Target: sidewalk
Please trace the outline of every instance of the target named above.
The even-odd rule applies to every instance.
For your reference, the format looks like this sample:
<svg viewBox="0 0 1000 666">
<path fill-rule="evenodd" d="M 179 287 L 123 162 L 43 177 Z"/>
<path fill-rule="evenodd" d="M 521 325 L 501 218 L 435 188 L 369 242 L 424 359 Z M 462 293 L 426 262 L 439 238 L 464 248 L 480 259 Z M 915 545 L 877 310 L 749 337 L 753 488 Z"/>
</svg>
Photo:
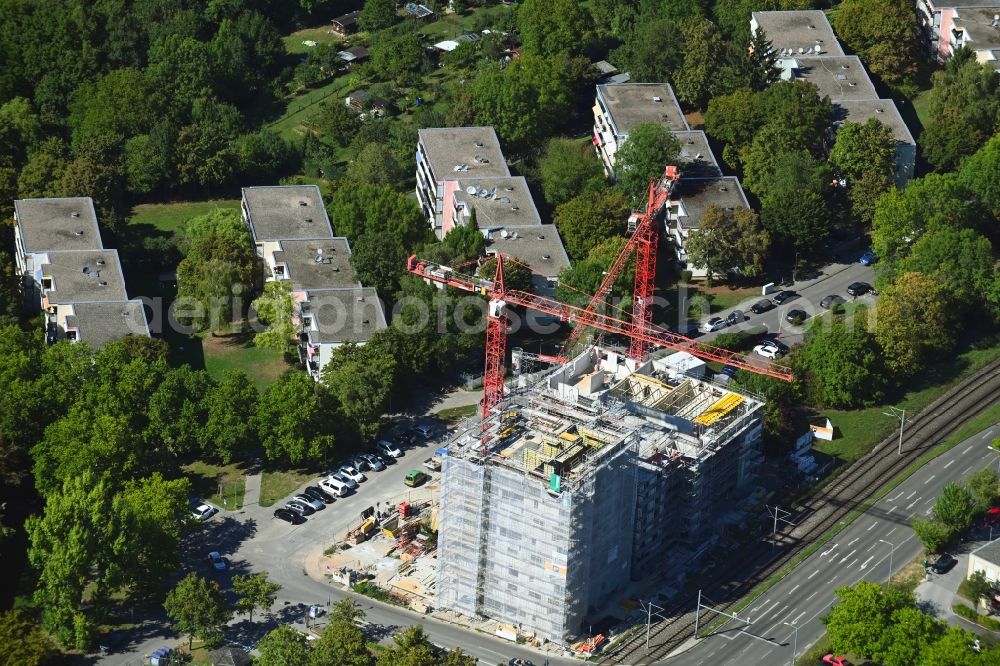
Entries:
<svg viewBox="0 0 1000 666">
<path fill-rule="evenodd" d="M 258 505 L 260 497 L 262 472 L 258 471 L 247 475 L 245 481 L 245 491 L 243 503 L 244 510 L 249 507 Z"/>
</svg>

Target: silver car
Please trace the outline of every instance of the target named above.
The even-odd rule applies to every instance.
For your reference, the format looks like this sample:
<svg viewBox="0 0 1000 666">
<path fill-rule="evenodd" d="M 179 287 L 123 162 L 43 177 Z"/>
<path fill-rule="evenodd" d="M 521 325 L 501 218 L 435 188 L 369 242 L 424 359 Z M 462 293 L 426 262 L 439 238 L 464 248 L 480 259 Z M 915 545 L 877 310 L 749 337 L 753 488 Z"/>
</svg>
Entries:
<svg viewBox="0 0 1000 666">
<path fill-rule="evenodd" d="M 322 501 L 315 499 L 303 494 L 301 494 L 293 497 L 294 500 L 304 503 L 310 506 L 317 511 L 324 509 L 325 505 Z"/>
<path fill-rule="evenodd" d="M 353 490 L 358 488 L 358 483 L 354 479 L 349 477 L 341 471 L 340 470 L 332 472 L 329 476 L 332 478 L 337 480 L 342 483 L 350 489 Z"/>
<path fill-rule="evenodd" d="M 375 456 L 371 454 L 361 454 L 361 458 L 365 461 L 370 469 L 374 471 L 381 471 L 386 468 L 385 464 Z"/>
</svg>

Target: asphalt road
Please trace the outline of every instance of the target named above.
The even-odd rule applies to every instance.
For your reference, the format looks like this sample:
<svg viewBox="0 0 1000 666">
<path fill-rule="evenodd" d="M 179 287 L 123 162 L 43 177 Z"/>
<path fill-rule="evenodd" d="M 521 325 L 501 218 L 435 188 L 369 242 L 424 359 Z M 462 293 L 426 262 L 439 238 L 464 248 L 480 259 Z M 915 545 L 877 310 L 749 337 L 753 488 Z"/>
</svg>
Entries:
<svg viewBox="0 0 1000 666">
<path fill-rule="evenodd" d="M 697 642 L 690 641 L 680 651 L 660 662 L 676 666 L 709 664 L 776 664 L 791 663 L 794 648 L 796 656 L 822 636 L 825 630 L 820 618 L 826 614 L 834 600 L 834 589 L 862 580 L 885 581 L 891 569 L 897 570 L 919 555 L 922 549 L 910 526 L 910 518 L 927 514 L 946 483 L 957 481 L 996 462 L 996 454 L 986 448 L 1000 428 L 995 426 L 966 440 L 922 468 L 867 511 L 827 544 L 738 615 L 743 621 L 732 620 L 712 635 Z M 703 620 L 712 614 L 704 612 Z"/>
<path fill-rule="evenodd" d="M 402 483 L 405 473 L 412 469 L 423 469 L 421 465 L 444 440 L 443 432 L 439 437 L 419 442 L 404 451 L 404 456 L 382 472 L 365 472 L 368 477 L 351 496 L 338 499 L 297 527 L 273 518 L 272 513 L 283 501 L 269 507 L 249 506 L 238 512 L 223 512 L 209 520 L 202 529 L 195 531 L 185 546 L 188 569 L 215 579 L 227 590 L 233 575 L 267 571 L 271 580 L 282 585 L 270 620 L 256 617 L 252 625 L 240 615 L 226 631 L 227 643 L 253 646 L 265 632 L 282 622 L 304 628 L 308 605 L 326 606 L 330 602 L 349 596 L 359 602 L 367 615 L 369 637 L 388 643 L 397 629 L 421 623 L 433 643 L 449 649 L 460 647 L 468 654 L 474 655 L 485 665 L 506 664 L 511 657 L 528 658 L 540 666 L 545 662 L 537 653 L 507 641 L 400 608 L 383 604 L 309 577 L 303 568 L 306 554 L 328 545 L 358 523 L 361 511 L 377 502 L 393 505 L 410 497 L 413 492 Z M 135 666 L 149 662 L 142 657 L 162 645 L 176 646 L 186 640 L 170 630 L 163 617 L 146 621 L 123 653 L 92 659 L 92 663 L 110 666 Z M 218 550 L 229 562 L 229 569 L 220 573 L 210 569 L 205 558 L 211 550 Z M 550 664 L 580 664 L 575 660 L 550 658 Z"/>
<path fill-rule="evenodd" d="M 815 278 L 808 280 L 799 280 L 789 287 L 783 287 L 797 292 L 799 296 L 760 315 L 752 314 L 750 306 L 765 297 L 758 295 L 748 299 L 737 306 L 711 315 L 725 317 L 736 309 L 742 310 L 748 318 L 743 323 L 711 333 L 702 334 L 696 339 L 707 342 L 720 334 L 765 327 L 769 333 L 778 333 L 781 340 L 791 346 L 801 341 L 806 327 L 811 319 L 830 312 L 820 307 L 821 300 L 827 295 L 838 294 L 848 302 L 852 301 L 845 289 L 853 282 L 864 282 L 874 284 L 874 268 L 858 263 L 853 253 L 842 258 L 842 263 L 833 263 L 823 268 Z M 806 311 L 808 318 L 801 326 L 795 326 L 784 320 L 787 312 L 794 309 Z M 858 298 L 858 302 L 873 303 L 875 296 L 868 294 Z"/>
</svg>

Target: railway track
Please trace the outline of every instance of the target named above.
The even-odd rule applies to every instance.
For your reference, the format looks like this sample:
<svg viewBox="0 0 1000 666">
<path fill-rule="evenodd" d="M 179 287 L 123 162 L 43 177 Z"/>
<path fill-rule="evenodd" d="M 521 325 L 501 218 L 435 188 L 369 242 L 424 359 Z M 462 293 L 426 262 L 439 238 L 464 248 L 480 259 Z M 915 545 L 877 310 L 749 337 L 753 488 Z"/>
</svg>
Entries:
<svg viewBox="0 0 1000 666">
<path fill-rule="evenodd" d="M 797 526 L 779 535 L 781 550 L 774 550 L 774 542 L 762 541 L 752 548 L 745 549 L 714 576 L 712 583 L 703 589 L 706 596 L 714 601 L 717 609 L 729 612 L 757 585 L 776 573 L 793 558 L 875 494 L 886 483 L 894 478 L 958 427 L 961 422 L 982 412 L 1000 396 L 1000 358 L 976 372 L 909 420 L 904 427 L 904 450 L 901 456 L 896 454 L 897 436 L 888 437 L 795 510 L 790 518 Z M 649 640 L 650 650 L 646 653 L 646 634 L 642 631 L 621 645 L 613 648 L 599 663 L 645 666 L 669 654 L 693 634 L 695 615 L 688 602 L 670 604 L 661 614 L 667 618 L 652 626 Z M 751 577 L 746 576 L 748 562 L 760 563 Z"/>
</svg>

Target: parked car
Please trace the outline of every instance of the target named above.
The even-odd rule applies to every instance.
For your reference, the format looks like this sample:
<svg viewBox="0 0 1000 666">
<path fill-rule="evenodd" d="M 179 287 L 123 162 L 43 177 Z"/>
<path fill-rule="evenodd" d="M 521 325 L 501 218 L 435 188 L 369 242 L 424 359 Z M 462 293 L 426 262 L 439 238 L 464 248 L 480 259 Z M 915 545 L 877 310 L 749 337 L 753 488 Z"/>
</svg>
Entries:
<svg viewBox="0 0 1000 666">
<path fill-rule="evenodd" d="M 350 462 L 354 468 L 361 472 L 369 471 L 373 471 L 371 466 L 367 459 L 362 455 L 358 454 L 352 458 Z"/>
<path fill-rule="evenodd" d="M 329 476 L 330 478 L 335 479 L 346 485 L 349 490 L 356 490 L 358 487 L 358 483 L 352 478 L 348 476 L 338 469 L 337 471 L 332 472 Z"/>
<path fill-rule="evenodd" d="M 859 259 L 859 263 L 867 266 L 875 263 L 879 260 L 876 254 L 870 249 L 863 253 Z"/>
<path fill-rule="evenodd" d="M 216 570 L 221 571 L 226 569 L 227 565 L 225 560 L 218 551 L 212 551 L 208 553 L 208 559 L 212 567 Z"/>
<path fill-rule="evenodd" d="M 761 344 L 776 347 L 782 355 L 789 353 L 790 349 L 786 344 L 776 337 L 776 334 L 767 334 L 761 339 Z"/>
<path fill-rule="evenodd" d="M 393 457 L 384 453 L 376 453 L 370 454 L 386 467 L 390 465 L 395 464 L 396 459 Z"/>
<path fill-rule="evenodd" d="M 820 306 L 825 309 L 832 309 L 844 304 L 846 302 L 844 298 L 836 294 L 832 294 L 824 297 L 820 302 Z"/>
<path fill-rule="evenodd" d="M 393 458 L 398 458 L 402 457 L 403 453 L 399 446 L 388 440 L 381 440 L 376 444 L 376 448 L 379 452 L 384 454 Z"/>
<path fill-rule="evenodd" d="M 320 480 L 319 483 L 320 487 L 333 495 L 340 497 L 344 497 L 348 495 L 351 489 L 346 483 L 334 477 L 330 476 Z"/>
<path fill-rule="evenodd" d="M 279 508 L 273 512 L 274 517 L 294 525 L 298 525 L 306 522 L 306 519 L 300 514 L 291 510 L 283 508 Z"/>
<path fill-rule="evenodd" d="M 381 471 L 385 469 L 386 465 L 381 459 L 374 455 L 369 453 L 365 453 L 360 455 L 361 458 L 365 460 L 370 469 L 374 471 Z"/>
<path fill-rule="evenodd" d="M 958 560 L 948 554 L 941 554 L 936 560 L 927 567 L 928 573 L 943 574 L 947 573 L 957 562 Z"/>
<path fill-rule="evenodd" d="M 789 290 L 782 290 L 772 297 L 773 304 L 780 305 L 788 301 L 798 297 L 797 291 Z"/>
<path fill-rule="evenodd" d="M 113 631 L 101 638 L 99 642 L 99 649 L 101 653 L 106 655 L 116 652 L 125 642 L 125 635 L 121 632 Z"/>
<path fill-rule="evenodd" d="M 786 321 L 794 325 L 799 325 L 808 318 L 808 314 L 804 311 L 799 309 L 792 309 L 787 312 L 785 316 Z"/>
<path fill-rule="evenodd" d="M 202 522 L 206 521 L 217 513 L 218 513 L 218 508 L 206 503 L 201 503 L 192 510 L 192 516 L 197 520 Z"/>
<path fill-rule="evenodd" d="M 867 293 L 874 291 L 871 285 L 865 282 L 854 282 L 849 285 L 846 290 L 848 294 L 853 297 L 861 296 Z"/>
<path fill-rule="evenodd" d="M 285 504 L 285 508 L 292 510 L 304 516 L 310 516 L 316 512 L 312 506 L 304 502 L 298 501 L 293 499 Z"/>
<path fill-rule="evenodd" d="M 319 511 L 325 508 L 325 504 L 320 500 L 311 497 L 305 494 L 294 495 L 293 500 L 306 504 L 313 508 L 315 511 Z"/>
<path fill-rule="evenodd" d="M 720 317 L 713 317 L 703 323 L 700 327 L 701 332 L 708 333 L 717 331 L 725 327 L 727 324 L 726 320 Z"/>
<path fill-rule="evenodd" d="M 367 477 L 352 463 L 348 463 L 341 466 L 338 471 L 342 473 L 358 483 L 365 481 Z"/>
<path fill-rule="evenodd" d="M 781 356 L 781 350 L 775 345 L 765 343 L 758 345 L 753 348 L 753 352 L 758 355 L 768 359 L 775 359 Z"/>
<path fill-rule="evenodd" d="M 404 485 L 411 487 L 416 487 L 421 485 L 431 477 L 419 470 L 410 470 L 406 475 L 404 479 Z"/>
<path fill-rule="evenodd" d="M 429 423 L 420 423 L 415 426 L 416 434 L 425 439 L 431 438 L 433 434 L 435 429 L 433 424 Z"/>
<path fill-rule="evenodd" d="M 441 467 L 441 461 L 440 457 L 436 456 L 432 456 L 424 461 L 423 464 L 424 467 L 432 471 L 440 471 Z"/>
<path fill-rule="evenodd" d="M 753 313 L 757 314 L 761 314 L 775 307 L 774 303 L 769 299 L 761 299 L 752 305 L 750 309 Z"/>
<path fill-rule="evenodd" d="M 740 370 L 734 366 L 726 364 L 728 365 L 722 366 L 721 373 L 731 378 L 735 377 Z"/>
<path fill-rule="evenodd" d="M 725 319 L 727 325 L 732 326 L 744 322 L 746 319 L 745 313 L 741 310 L 736 310 L 732 311 Z"/>
<path fill-rule="evenodd" d="M 334 496 L 333 496 L 317 486 L 308 486 L 303 490 L 303 494 L 327 504 L 334 502 L 335 500 Z"/>
</svg>

